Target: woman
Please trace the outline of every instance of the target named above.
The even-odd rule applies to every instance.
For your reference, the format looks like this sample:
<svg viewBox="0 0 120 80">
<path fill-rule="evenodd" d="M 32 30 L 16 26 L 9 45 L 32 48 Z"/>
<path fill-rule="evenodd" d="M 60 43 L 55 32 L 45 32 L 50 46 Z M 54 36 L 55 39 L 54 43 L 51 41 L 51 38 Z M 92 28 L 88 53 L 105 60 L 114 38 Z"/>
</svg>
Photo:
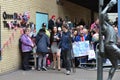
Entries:
<svg viewBox="0 0 120 80">
<path fill-rule="evenodd" d="M 79 42 L 80 40 L 80 35 L 78 35 L 78 30 L 76 29 L 74 29 L 72 40 L 73 44 L 75 42 Z M 79 61 L 79 57 L 75 57 L 75 66 L 78 67 L 80 63 Z"/>
<path fill-rule="evenodd" d="M 72 42 L 76 42 L 80 41 L 80 35 L 78 35 L 78 31 L 75 29 L 73 33 Z"/>
<path fill-rule="evenodd" d="M 46 65 L 46 55 L 49 51 L 48 52 L 48 48 L 50 44 L 48 36 L 45 34 L 45 29 L 40 29 L 40 30 L 37 35 L 36 38 L 36 45 L 37 47 L 36 52 L 38 55 L 38 71 L 42 70 L 41 69 L 46 71 L 47 70 Z"/>
<path fill-rule="evenodd" d="M 59 72 L 61 68 L 60 65 L 60 57 L 61 49 L 58 48 L 58 43 L 60 39 L 60 35 L 57 31 L 57 27 L 55 26 L 54 26 L 52 31 L 50 39 L 51 45 L 51 50 L 53 54 L 53 63 L 54 63 L 53 67 L 54 71 L 56 67 L 56 58 L 57 60 L 57 64 L 58 70 Z"/>
<path fill-rule="evenodd" d="M 22 59 L 23 57 L 22 62 L 23 70 L 30 70 L 29 63 L 29 57 L 32 52 L 32 48 L 34 47 L 33 43 L 30 37 L 29 38 L 29 34 L 30 30 L 29 29 L 25 29 L 24 32 L 24 33 L 21 37 L 20 39 L 22 43 Z"/>
</svg>

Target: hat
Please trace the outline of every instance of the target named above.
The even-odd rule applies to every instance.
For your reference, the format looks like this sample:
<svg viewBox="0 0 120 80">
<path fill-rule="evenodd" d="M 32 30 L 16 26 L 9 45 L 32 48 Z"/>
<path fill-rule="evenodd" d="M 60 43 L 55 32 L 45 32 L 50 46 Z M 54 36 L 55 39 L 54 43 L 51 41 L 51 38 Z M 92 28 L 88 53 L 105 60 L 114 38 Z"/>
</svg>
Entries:
<svg viewBox="0 0 120 80">
<path fill-rule="evenodd" d="M 44 23 L 43 22 L 42 27 L 46 27 L 46 24 Z"/>
<path fill-rule="evenodd" d="M 52 15 L 51 19 L 52 17 L 52 19 L 55 18 L 55 15 Z"/>
</svg>

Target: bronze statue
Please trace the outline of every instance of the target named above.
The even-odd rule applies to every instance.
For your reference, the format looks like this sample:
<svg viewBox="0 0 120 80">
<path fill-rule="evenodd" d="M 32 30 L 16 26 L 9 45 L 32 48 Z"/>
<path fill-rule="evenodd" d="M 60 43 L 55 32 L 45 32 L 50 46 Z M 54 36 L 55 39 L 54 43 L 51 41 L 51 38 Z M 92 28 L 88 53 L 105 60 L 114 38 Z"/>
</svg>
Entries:
<svg viewBox="0 0 120 80">
<path fill-rule="evenodd" d="M 118 67 L 118 59 L 120 59 L 120 50 L 117 46 L 116 43 L 117 45 L 117 37 L 116 32 L 115 32 L 113 27 L 111 27 L 113 26 L 109 24 L 108 20 L 107 11 L 111 9 L 110 8 L 114 6 L 117 2 L 116 0 L 111 0 L 100 14 L 101 20 L 100 18 L 101 23 L 100 27 L 101 25 L 101 33 L 103 37 L 104 35 L 104 40 L 102 49 L 100 50 L 103 50 L 103 53 L 100 53 L 101 57 L 104 58 L 105 57 L 109 59 L 112 64 L 112 66 L 110 70 L 109 71 L 108 79 L 106 80 L 112 80 L 112 78 L 115 72 Z"/>
</svg>

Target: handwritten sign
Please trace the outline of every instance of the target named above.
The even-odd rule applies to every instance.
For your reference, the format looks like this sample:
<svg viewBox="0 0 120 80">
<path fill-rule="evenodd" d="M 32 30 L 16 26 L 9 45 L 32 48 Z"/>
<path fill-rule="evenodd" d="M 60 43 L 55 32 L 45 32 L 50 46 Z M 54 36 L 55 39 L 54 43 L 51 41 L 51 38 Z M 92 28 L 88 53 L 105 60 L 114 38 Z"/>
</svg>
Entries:
<svg viewBox="0 0 120 80">
<path fill-rule="evenodd" d="M 88 60 L 96 59 L 95 51 L 94 50 L 90 50 L 86 53 L 88 53 Z"/>
<path fill-rule="evenodd" d="M 79 42 L 74 42 L 73 45 L 73 49 L 74 57 L 76 57 L 85 56 L 89 54 L 87 53 L 90 49 L 89 45 L 89 41 L 81 41 Z"/>
</svg>

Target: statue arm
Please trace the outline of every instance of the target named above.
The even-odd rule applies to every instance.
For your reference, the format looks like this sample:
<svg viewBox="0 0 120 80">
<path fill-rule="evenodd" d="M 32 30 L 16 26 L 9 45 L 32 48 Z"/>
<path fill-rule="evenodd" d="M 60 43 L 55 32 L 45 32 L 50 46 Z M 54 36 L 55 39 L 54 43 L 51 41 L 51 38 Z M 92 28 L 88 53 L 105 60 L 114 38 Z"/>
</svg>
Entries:
<svg viewBox="0 0 120 80">
<path fill-rule="evenodd" d="M 103 10 L 100 14 L 101 19 L 100 17 L 101 21 L 100 19 L 101 23 L 102 30 L 106 30 L 106 28 L 104 24 L 108 23 L 109 18 L 108 20 L 108 18 L 107 11 L 111 9 L 111 7 L 113 7 L 117 2 L 117 0 L 111 0 Z"/>
<path fill-rule="evenodd" d="M 117 2 L 117 0 L 111 0 L 104 9 L 101 14 L 106 14 L 109 9 L 114 6 Z"/>
<path fill-rule="evenodd" d="M 105 23 L 103 22 L 108 20 L 107 11 L 111 9 L 117 2 L 117 0 L 111 0 L 103 10 L 100 15 L 101 19 L 101 24 L 103 24 Z"/>
</svg>

